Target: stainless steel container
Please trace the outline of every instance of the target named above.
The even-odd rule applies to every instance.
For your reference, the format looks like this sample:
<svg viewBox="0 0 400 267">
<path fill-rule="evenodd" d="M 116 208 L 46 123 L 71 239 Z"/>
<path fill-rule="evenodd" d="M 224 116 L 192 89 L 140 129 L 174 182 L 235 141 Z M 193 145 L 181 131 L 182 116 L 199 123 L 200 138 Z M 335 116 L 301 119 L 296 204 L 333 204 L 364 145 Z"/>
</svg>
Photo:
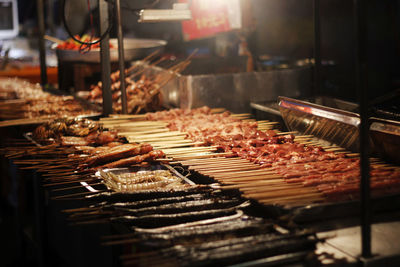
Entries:
<svg viewBox="0 0 400 267">
<path fill-rule="evenodd" d="M 210 107 L 222 107 L 236 113 L 251 112 L 250 103 L 258 101 L 274 101 L 281 95 L 295 97 L 308 95 L 311 87 L 311 80 L 312 72 L 310 67 L 298 67 L 300 68 L 265 71 L 261 72 L 247 72 L 220 74 L 200 74 L 196 75 L 186 74 L 174 74 L 171 80 L 162 88 L 163 100 L 165 104 L 183 108 L 196 108 L 206 105 Z M 151 67 L 146 71 L 153 74 L 162 74 L 169 75 L 167 71 L 159 67 Z M 143 64 L 137 62 L 134 64 Z M 210 65 L 214 64 L 210 61 Z"/>
</svg>

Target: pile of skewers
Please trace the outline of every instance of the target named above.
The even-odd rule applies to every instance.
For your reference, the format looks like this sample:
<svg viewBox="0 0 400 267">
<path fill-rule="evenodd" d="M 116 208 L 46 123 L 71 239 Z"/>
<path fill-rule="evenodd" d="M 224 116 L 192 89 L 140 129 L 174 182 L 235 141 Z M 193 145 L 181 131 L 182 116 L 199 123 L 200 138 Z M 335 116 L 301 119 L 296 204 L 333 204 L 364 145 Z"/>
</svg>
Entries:
<svg viewBox="0 0 400 267">
<path fill-rule="evenodd" d="M 151 74 L 146 70 L 166 60 L 166 58 L 162 57 L 151 62 L 157 55 L 158 51 L 157 50 L 139 62 L 141 64 L 135 64 L 125 71 L 125 87 L 127 99 L 127 110 L 129 114 L 137 114 L 141 112 L 147 112 L 159 110 L 162 108 L 162 99 L 161 90 L 176 74 L 181 72 L 190 64 L 190 60 L 194 53 L 190 55 L 187 59 L 167 69 L 161 73 L 156 75 Z M 121 113 L 122 107 L 121 102 L 121 92 L 120 88 L 121 84 L 119 70 L 111 74 L 111 86 L 113 106 L 116 113 Z M 90 86 L 90 91 L 87 97 L 88 100 L 93 102 L 100 103 L 102 102 L 102 81 Z"/>
<path fill-rule="evenodd" d="M 0 79 L 0 94 L 5 96 L 5 101 L 0 101 L 0 119 L 7 120 L 12 120 L 21 119 L 19 123 L 23 124 L 25 119 L 26 123 L 33 122 L 37 119 L 39 122 L 44 119 L 65 116 L 91 115 L 99 113 L 99 109 L 95 107 L 79 101 L 70 96 L 65 96 L 53 95 L 43 91 L 39 85 L 30 83 L 24 80 L 16 79 Z"/>
<path fill-rule="evenodd" d="M 46 97 L 50 94 L 43 91 L 39 84 L 33 84 L 25 80 L 18 78 L 0 78 L 0 100 L 4 100 L 27 99 L 36 99 Z"/>
<path fill-rule="evenodd" d="M 29 165 L 21 168 L 35 169 L 49 176 L 44 180 L 50 184 L 64 182 L 78 182 L 81 180 L 94 179 L 90 176 L 100 169 L 133 166 L 148 166 L 153 161 L 164 156 L 163 152 L 158 150 L 153 150 L 152 146 L 148 144 L 129 144 L 122 138 L 118 137 L 116 133 L 104 129 L 96 122 L 84 119 L 77 119 L 61 118 L 38 126 L 33 132 L 31 138 L 41 146 L 32 145 L 26 146 L 15 146 L 3 149 L 3 151 L 8 158 L 14 159 L 16 164 Z M 25 144 L 21 140 L 20 143 Z"/>
</svg>

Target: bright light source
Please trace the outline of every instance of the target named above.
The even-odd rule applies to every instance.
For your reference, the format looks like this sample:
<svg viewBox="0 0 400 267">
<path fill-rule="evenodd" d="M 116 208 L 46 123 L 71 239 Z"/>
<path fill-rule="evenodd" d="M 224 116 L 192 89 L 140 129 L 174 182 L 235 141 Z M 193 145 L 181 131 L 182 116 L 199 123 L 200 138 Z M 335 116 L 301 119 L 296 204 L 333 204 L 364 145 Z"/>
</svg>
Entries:
<svg viewBox="0 0 400 267">
<path fill-rule="evenodd" d="M 139 16 L 140 14 L 140 17 L 138 21 L 142 23 L 145 22 L 154 22 L 175 21 L 192 20 L 191 12 L 188 8 L 188 5 L 185 3 L 178 3 L 173 5 L 173 9 L 151 9 L 141 10 Z"/>
</svg>

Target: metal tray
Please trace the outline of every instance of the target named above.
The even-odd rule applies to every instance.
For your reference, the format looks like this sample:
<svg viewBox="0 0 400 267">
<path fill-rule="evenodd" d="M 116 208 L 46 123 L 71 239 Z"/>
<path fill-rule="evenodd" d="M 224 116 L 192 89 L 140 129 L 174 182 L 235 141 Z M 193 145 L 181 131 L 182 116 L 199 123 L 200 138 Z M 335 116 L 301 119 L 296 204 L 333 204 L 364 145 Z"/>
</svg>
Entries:
<svg viewBox="0 0 400 267">
<path fill-rule="evenodd" d="M 181 74 L 172 74 L 172 78 L 168 83 L 163 86 L 162 91 L 163 103 L 172 106 L 183 108 L 197 108 L 206 105 L 212 108 L 217 107 L 222 107 L 236 113 L 251 112 L 250 102 L 259 101 L 274 101 L 278 96 L 283 94 L 292 97 L 297 97 L 308 94 L 309 89 L 311 86 L 311 76 L 312 72 L 310 67 L 304 67 L 292 69 L 275 70 L 258 72 L 248 72 L 226 73 L 218 74 L 212 73 L 198 74 L 204 72 L 205 64 L 193 58 L 191 64 L 186 71 Z M 168 75 L 167 69 L 156 66 L 150 66 L 146 65 L 141 62 L 133 62 L 146 69 L 146 75 L 156 75 L 164 73 Z M 214 58 L 209 60 L 208 65 L 214 65 L 211 69 L 218 70 L 218 66 L 224 66 L 225 62 L 220 63 L 220 60 Z"/>
<path fill-rule="evenodd" d="M 370 121 L 371 122 L 370 129 L 370 134 L 373 144 L 374 150 L 383 158 L 395 163 L 400 164 L 400 122 L 396 121 L 382 119 L 376 118 L 371 118 Z"/>
<path fill-rule="evenodd" d="M 164 40 L 150 39 L 143 39 L 125 38 L 124 41 L 124 53 L 125 61 L 130 61 L 142 58 L 156 50 L 164 47 L 168 43 Z M 59 61 L 77 62 L 96 63 L 100 63 L 100 49 L 98 48 L 90 50 L 88 53 L 81 54 L 78 50 L 74 50 L 56 49 L 57 44 L 53 44 L 52 49 L 56 50 L 56 54 Z M 117 39 L 112 38 L 110 42 L 115 48 L 110 49 L 110 60 L 114 62 L 118 61 L 118 44 Z"/>
<path fill-rule="evenodd" d="M 360 123 L 359 115 L 355 113 L 342 110 L 319 105 L 308 102 L 285 97 L 279 97 L 279 109 L 288 129 L 292 131 L 298 131 L 303 134 L 312 135 L 355 152 L 359 151 L 359 132 L 358 127 Z"/>
</svg>

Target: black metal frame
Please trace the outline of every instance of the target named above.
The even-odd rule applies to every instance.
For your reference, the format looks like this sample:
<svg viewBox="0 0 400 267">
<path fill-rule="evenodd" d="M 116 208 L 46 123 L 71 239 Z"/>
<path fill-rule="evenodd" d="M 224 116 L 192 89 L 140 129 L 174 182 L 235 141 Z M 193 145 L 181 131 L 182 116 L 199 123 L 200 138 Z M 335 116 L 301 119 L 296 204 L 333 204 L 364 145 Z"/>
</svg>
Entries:
<svg viewBox="0 0 400 267">
<path fill-rule="evenodd" d="M 360 184 L 361 206 L 361 244 L 362 246 L 361 257 L 365 259 L 372 257 L 371 248 L 371 227 L 372 215 L 370 194 L 369 159 L 369 134 L 368 115 L 367 74 L 367 37 L 366 0 L 353 0 L 354 18 L 355 52 L 356 88 L 358 97 L 360 121 L 359 132 L 360 140 L 359 144 L 360 148 L 360 162 L 361 180 Z M 314 93 L 318 93 L 321 85 L 321 55 L 320 47 L 321 43 L 320 34 L 320 0 L 313 0 L 314 31 L 314 57 L 315 61 L 314 74 Z"/>
<path fill-rule="evenodd" d="M 370 178 L 369 172 L 370 168 L 369 163 L 369 150 L 368 99 L 367 76 L 367 36 L 366 1 L 362 0 L 353 0 L 354 12 L 355 51 L 356 69 L 356 86 L 359 103 L 360 125 L 359 131 L 360 141 L 360 156 L 361 180 L 360 184 L 361 206 L 361 237 L 362 247 L 361 256 L 364 258 L 369 258 L 372 256 L 371 251 L 371 223 L 372 215 L 370 193 Z"/>
<path fill-rule="evenodd" d="M 366 51 L 367 31 L 366 8 L 364 0 L 353 0 L 354 16 L 355 49 L 356 85 L 359 103 L 361 123 L 359 128 L 360 134 L 361 184 L 360 182 L 361 204 L 362 251 L 361 254 L 363 258 L 371 258 L 371 217 L 372 219 L 370 192 L 369 161 L 368 117 L 367 90 L 367 60 Z M 102 71 L 103 105 L 103 114 L 106 115 L 112 114 L 111 76 L 109 49 L 109 36 L 107 35 L 101 42 L 100 48 Z M 320 25 L 320 5 L 319 0 L 313 0 L 314 38 L 314 58 L 315 62 L 314 75 L 314 94 L 319 92 L 321 84 L 321 53 L 320 48 L 321 44 Z M 122 29 L 121 25 L 120 0 L 116 0 L 117 29 L 118 39 L 120 77 L 121 81 L 122 110 L 123 114 L 127 112 L 126 100 L 124 58 Z M 37 8 L 39 32 L 40 65 L 41 69 L 41 85 L 46 86 L 47 80 L 44 39 L 44 23 L 43 0 L 37 0 Z M 103 33 L 108 26 L 108 4 L 106 0 L 99 0 L 100 20 L 100 31 Z"/>
<path fill-rule="evenodd" d="M 117 24 L 117 28 L 118 48 L 119 70 L 120 72 L 120 82 L 121 98 L 122 112 L 123 114 L 127 114 L 127 99 L 125 81 L 125 68 L 124 63 L 125 65 L 124 52 L 123 36 L 122 29 L 121 14 L 120 5 L 120 0 L 115 0 L 115 8 Z"/>
<path fill-rule="evenodd" d="M 102 85 L 103 107 L 103 115 L 106 116 L 113 113 L 112 103 L 111 82 L 111 69 L 110 62 L 109 39 L 109 34 L 106 34 L 100 43 L 100 51 L 101 73 Z M 109 8 L 108 7 L 109 3 L 105 0 L 99 0 L 99 9 L 100 31 L 100 35 L 108 29 L 109 21 L 108 12 Z"/>
<path fill-rule="evenodd" d="M 37 3 L 38 29 L 38 33 L 39 55 L 40 62 L 41 78 L 41 84 L 44 88 L 47 85 L 48 81 L 47 77 L 46 60 L 45 42 L 44 39 L 45 30 L 44 15 L 44 1 L 42 0 L 37 0 L 36 3 Z"/>
</svg>

